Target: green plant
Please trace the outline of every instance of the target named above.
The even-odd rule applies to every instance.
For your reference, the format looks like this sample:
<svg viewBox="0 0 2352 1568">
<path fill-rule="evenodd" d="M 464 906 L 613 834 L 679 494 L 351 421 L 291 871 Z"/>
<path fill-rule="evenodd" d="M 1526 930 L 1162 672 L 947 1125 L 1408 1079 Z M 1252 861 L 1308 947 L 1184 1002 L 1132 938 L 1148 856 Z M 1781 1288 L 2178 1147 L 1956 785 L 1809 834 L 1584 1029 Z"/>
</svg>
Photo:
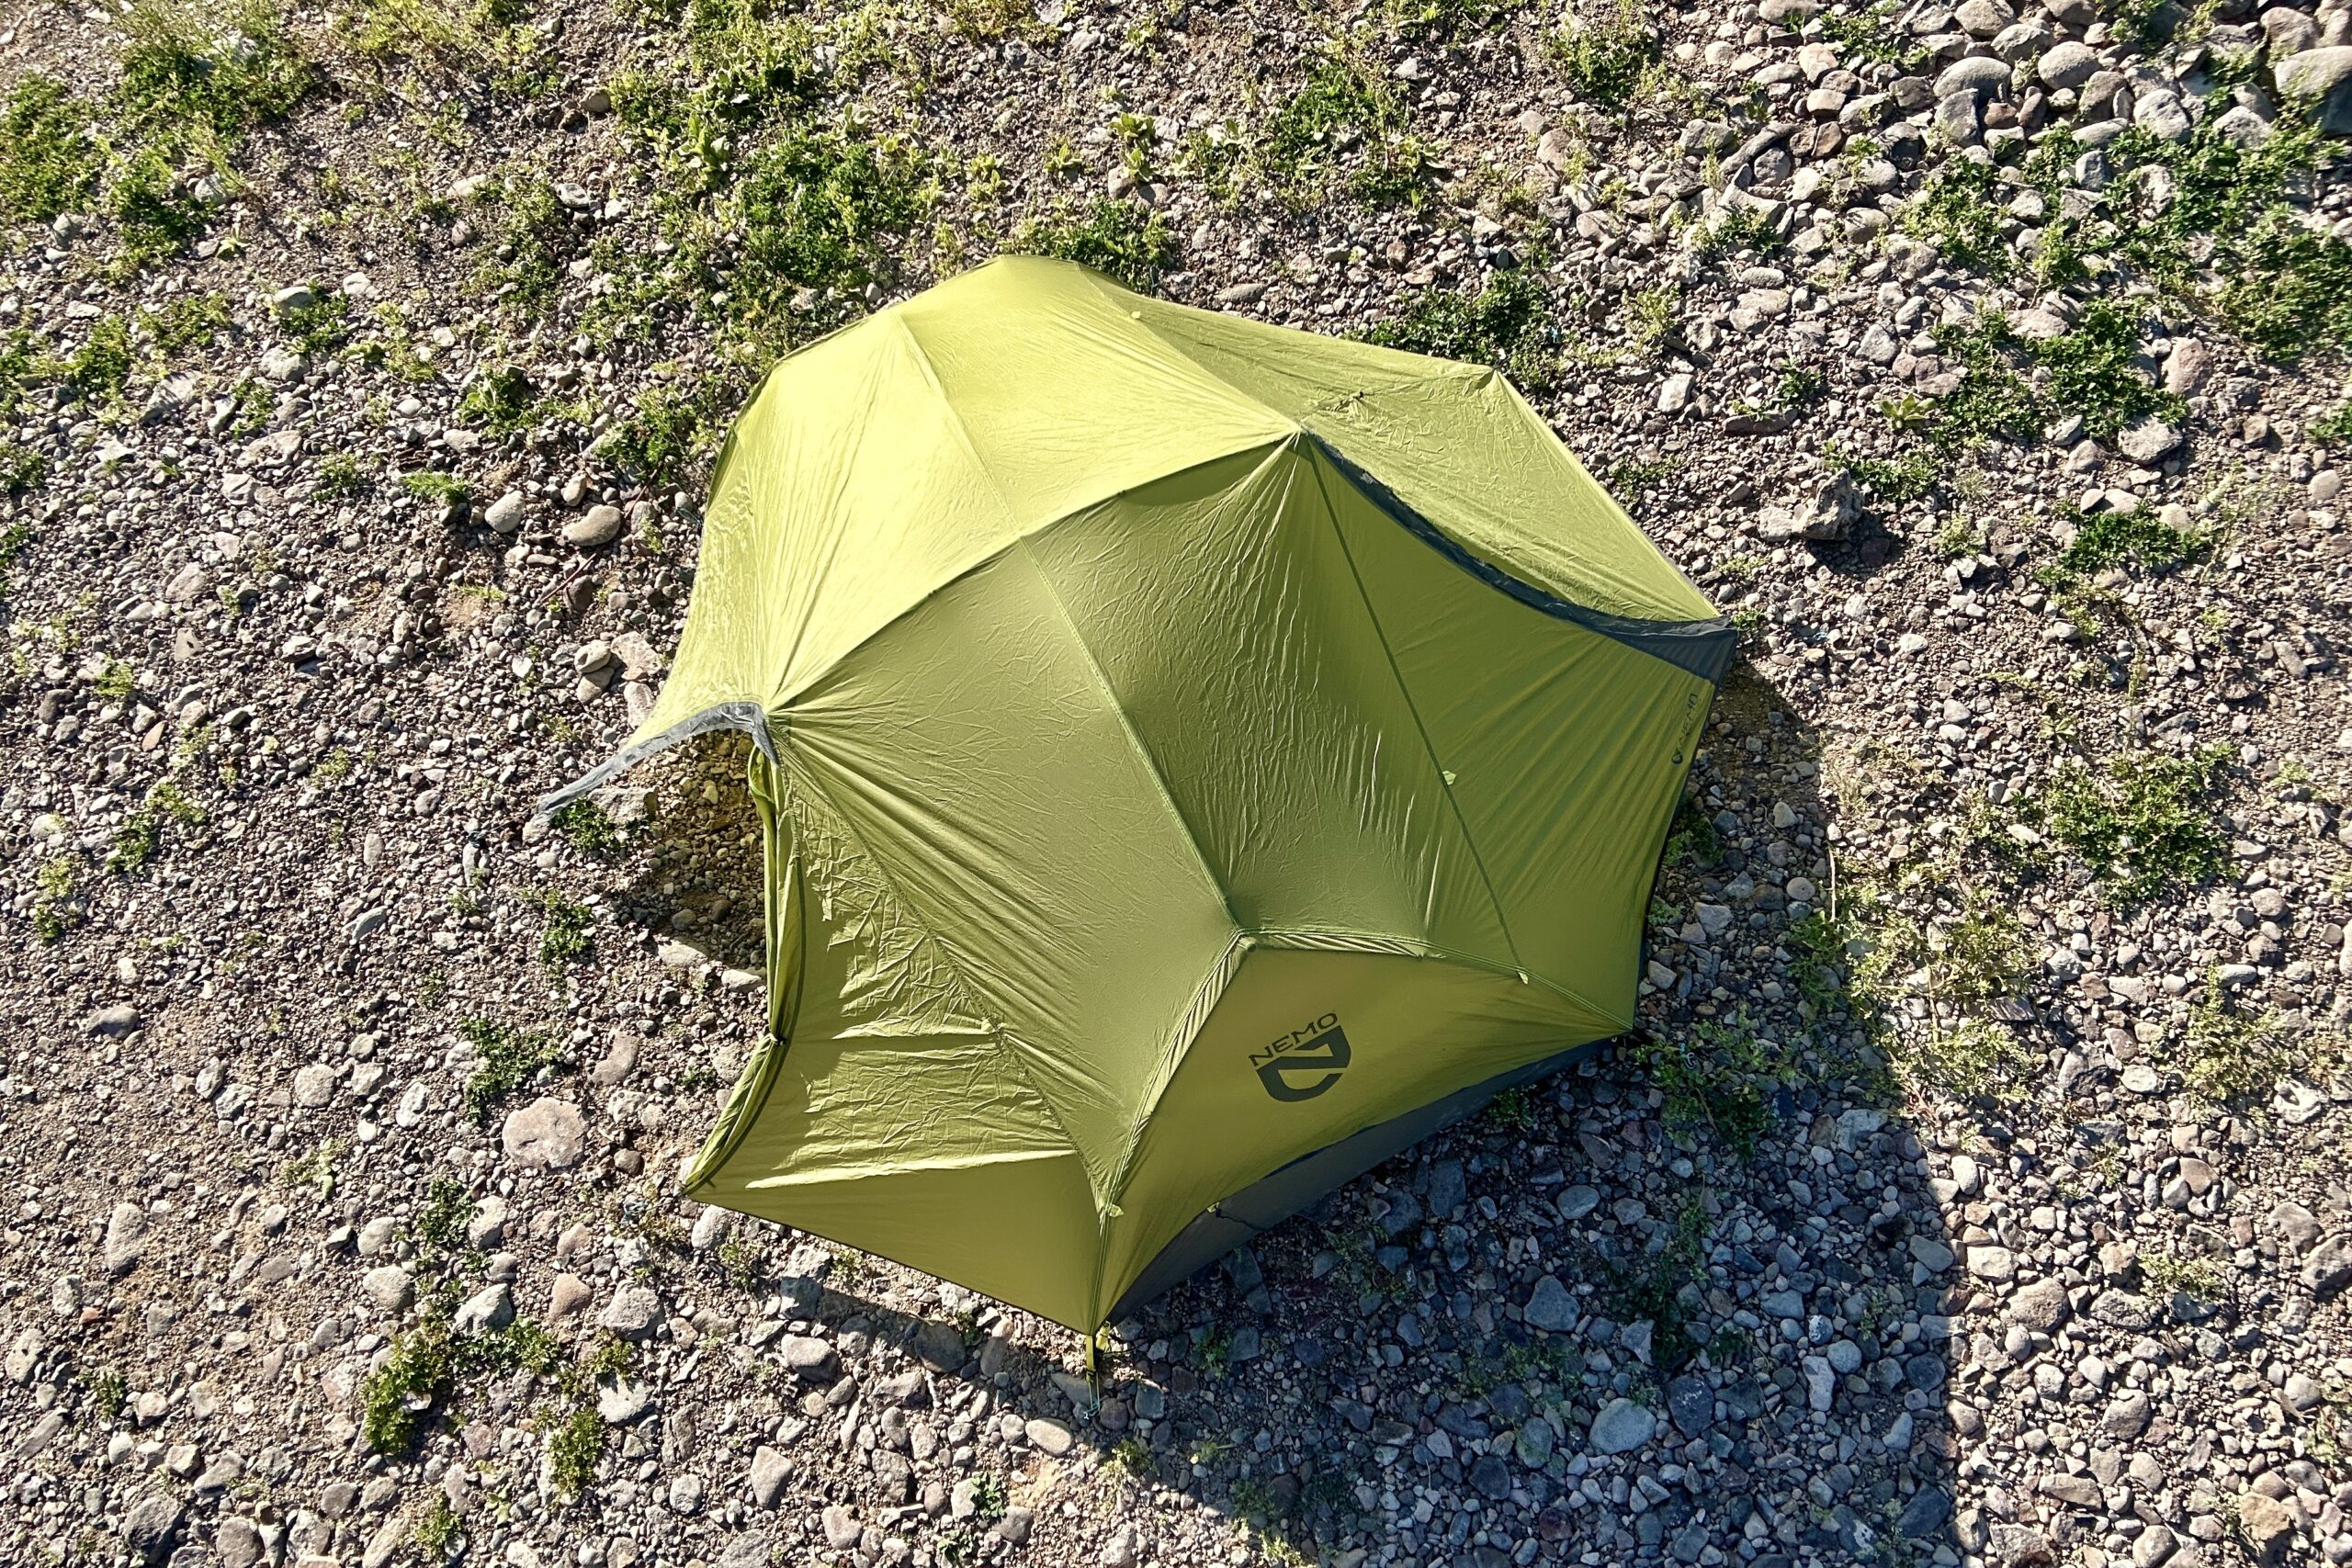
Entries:
<svg viewBox="0 0 2352 1568">
<path fill-rule="evenodd" d="M 446 1495 L 435 1491 L 413 1529 L 411 1539 L 415 1547 L 430 1561 L 447 1557 L 457 1545 L 462 1534 L 462 1524 Z"/>
<path fill-rule="evenodd" d="M 1756 1035 L 1744 1018 L 1726 1021 L 1701 1021 L 1676 1040 L 1652 1035 L 1634 1048 L 1647 1080 L 1663 1095 L 1668 1125 L 1687 1131 L 1705 1127 L 1743 1159 L 1752 1159 L 1771 1122 L 1771 1100 L 1775 1090 L 1794 1079 L 1793 1066 L 1779 1046 Z"/>
<path fill-rule="evenodd" d="M 1636 1262 L 1604 1258 L 1601 1269 L 1611 1310 L 1626 1323 L 1647 1321 L 1653 1325 L 1653 1359 L 1662 1371 L 1679 1371 L 1696 1352 L 1700 1344 L 1691 1328 L 1691 1314 L 1683 1298 L 1686 1288 L 1695 1287 L 1705 1278 L 1704 1246 L 1710 1226 L 1705 1191 L 1691 1190 L 1657 1250 Z"/>
<path fill-rule="evenodd" d="M 1932 54 L 1930 49 L 1910 40 L 1896 23 L 1899 7 L 1894 0 L 1880 0 L 1850 15 L 1826 14 L 1820 17 L 1821 37 L 1839 46 L 1841 58 L 1849 62 L 1893 64 L 1909 72 L 1924 62 Z"/>
<path fill-rule="evenodd" d="M 17 221 L 44 222 L 80 207 L 94 190 L 104 156 L 91 138 L 92 108 L 62 82 L 37 72 L 20 76 L 0 104 L 0 214 Z"/>
<path fill-rule="evenodd" d="M 1779 252 L 1786 243 L 1771 221 L 1759 208 L 1739 206 L 1722 212 L 1700 231 L 1696 250 L 1702 256 L 1715 257 L 1750 250 L 1764 255 Z"/>
<path fill-rule="evenodd" d="M 1063 258 L 1088 265 L 1142 292 L 1154 288 L 1160 274 L 1176 265 L 1179 251 L 1166 216 L 1134 200 L 1103 197 L 1078 209 L 1064 209 L 1052 217 L 1031 220 L 1012 239 L 1012 250 Z"/>
<path fill-rule="evenodd" d="M 1544 391 L 1555 384 L 1559 369 L 1558 333 L 1552 317 L 1550 298 L 1532 266 L 1496 271 L 1478 293 L 1470 295 L 1440 288 L 1427 289 L 1408 301 L 1402 312 L 1363 334 L 1369 341 L 1387 347 L 1500 367 L 1524 390 Z"/>
<path fill-rule="evenodd" d="M 395 1337 L 379 1364 L 361 1382 L 361 1432 L 369 1448 L 379 1453 L 404 1452 L 414 1443 L 426 1411 L 453 1393 L 460 1367 L 461 1347 L 446 1315 L 428 1311 L 413 1328 Z"/>
<path fill-rule="evenodd" d="M 1213 187 L 1229 186 L 1244 173 L 1295 205 L 1308 202 L 1328 185 L 1348 158 L 1355 160 L 1347 183 L 1359 198 L 1376 208 L 1410 204 L 1426 186 L 1430 157 L 1426 146 L 1408 133 L 1408 107 L 1392 81 L 1360 51 L 1334 39 L 1312 55 L 1306 78 L 1293 89 L 1277 95 L 1272 110 L 1245 137 L 1193 143 L 1193 159 Z"/>
<path fill-rule="evenodd" d="M 479 1018 L 465 1020 L 459 1026 L 460 1034 L 473 1046 L 478 1058 L 463 1087 L 463 1099 L 468 1113 L 478 1122 L 485 1122 L 491 1110 L 536 1077 L 543 1069 L 566 1066 L 564 1047 L 549 1036 Z"/>
<path fill-rule="evenodd" d="M 613 858 L 625 846 L 621 832 L 603 807 L 591 799 L 583 798 L 571 802 L 554 814 L 550 822 L 583 855 L 601 860 Z"/>
<path fill-rule="evenodd" d="M 350 330 L 347 320 L 349 301 L 341 292 L 327 292 L 303 304 L 287 307 L 279 312 L 279 323 L 293 344 L 304 354 L 315 355 L 332 352 L 348 340 Z"/>
<path fill-rule="evenodd" d="M 2226 846 L 2206 804 L 2229 750 L 2218 744 L 2187 758 L 2152 752 L 2117 753 L 2096 769 L 2078 761 L 2059 769 L 2041 800 L 2044 824 L 2052 840 L 2080 857 L 2113 900 L 2126 905 L 2144 902 L 2174 886 L 2194 885 L 2219 874 L 2226 863 Z"/>
<path fill-rule="evenodd" d="M 595 1480 L 595 1468 L 603 1451 L 605 1424 L 594 1405 L 583 1405 L 570 1412 L 549 1433 L 547 1444 L 549 1485 L 557 1499 L 569 1504 L 584 1495 Z"/>
<path fill-rule="evenodd" d="M 2081 517 L 2070 540 L 2044 579 L 2052 587 L 2063 587 L 2129 562 L 2146 570 L 2162 570 L 2188 561 L 2204 549 L 2209 540 L 2200 533 L 2171 525 L 2147 510 L 2130 512 L 2102 512 Z"/>
<path fill-rule="evenodd" d="M 466 1229 L 473 1203 L 463 1184 L 449 1176 L 435 1176 L 408 1227 L 410 1237 L 430 1267 L 438 1267 L 450 1258 L 462 1255 L 469 1248 Z"/>
<path fill-rule="evenodd" d="M 1536 1106 L 1528 1089 L 1521 1086 L 1514 1086 L 1498 1092 L 1488 1105 L 1487 1117 L 1498 1128 L 1514 1134 L 1531 1132 L 1536 1123 Z"/>
<path fill-rule="evenodd" d="M 402 474 L 400 487 L 410 495 L 447 505 L 464 501 L 469 495 L 469 487 L 464 480 L 449 474 L 428 470 Z"/>
<path fill-rule="evenodd" d="M 593 945 L 594 913 L 587 906 L 551 890 L 540 899 L 545 919 L 538 952 L 542 964 L 554 973 L 585 957 Z"/>
<path fill-rule="evenodd" d="M 287 115 L 310 85 L 312 76 L 273 10 L 255 3 L 234 8 L 222 28 L 183 0 L 140 0 L 126 18 L 119 102 L 128 119 L 141 131 L 174 141 L 185 141 L 216 156 L 241 133 Z"/>
<path fill-rule="evenodd" d="M 459 404 L 461 412 L 496 434 L 506 434 L 527 427 L 532 423 L 537 401 L 537 391 L 528 375 L 520 367 L 510 365 L 483 372 L 469 387 Z"/>
<path fill-rule="evenodd" d="M 314 1145 L 303 1155 L 288 1162 L 280 1168 L 279 1179 L 288 1186 L 312 1189 L 322 1201 L 332 1196 L 335 1181 L 335 1165 L 348 1147 L 340 1139 L 325 1139 Z"/>
<path fill-rule="evenodd" d="M 155 812 L 142 807 L 129 812 L 116 832 L 104 866 L 107 871 L 128 876 L 140 874 L 154 857 L 160 843 L 160 828 Z"/>
<path fill-rule="evenodd" d="M 93 401 L 119 397 L 129 379 L 134 364 L 130 325 L 125 318 L 108 315 L 93 318 L 86 341 L 62 364 L 63 380 L 85 400 Z"/>
<path fill-rule="evenodd" d="M 365 493 L 369 489 L 369 482 L 358 459 L 351 454 L 337 451 L 322 458 L 314 491 L 315 496 L 323 500 L 348 498 Z"/>
<path fill-rule="evenodd" d="M 541 304 L 555 292 L 571 244 L 572 228 L 570 217 L 548 180 L 527 173 L 507 178 L 497 186 L 492 217 L 497 230 L 493 256 L 481 267 L 476 282 L 494 298 L 527 308 Z"/>
<path fill-rule="evenodd" d="M 45 943 L 54 943 L 80 921 L 79 906 L 74 897 L 76 886 L 74 860 L 67 854 L 58 854 L 42 861 L 35 872 L 35 897 L 31 919 L 37 937 Z"/>
<path fill-rule="evenodd" d="M 1563 26 L 1548 37 L 1547 47 L 1577 96 L 1604 107 L 1618 108 L 1632 101 L 1659 54 L 1658 39 L 1633 0 L 1587 0 L 1587 5 L 1572 8 Z"/>
<path fill-rule="evenodd" d="M 128 1384 L 123 1373 L 117 1368 L 107 1367 L 83 1375 L 83 1382 L 87 1391 L 90 1412 L 101 1425 L 110 1424 L 119 1416 L 128 1401 Z"/>
<path fill-rule="evenodd" d="M 2209 969 L 2182 1040 L 2180 1058 L 2184 1080 L 2191 1090 L 2215 1104 L 2236 1109 L 2265 1100 L 2281 1078 L 2311 1068 L 2316 1055 L 2307 1035 L 2272 1011 L 2250 1016 L 2233 1006 L 2217 967 Z"/>
</svg>

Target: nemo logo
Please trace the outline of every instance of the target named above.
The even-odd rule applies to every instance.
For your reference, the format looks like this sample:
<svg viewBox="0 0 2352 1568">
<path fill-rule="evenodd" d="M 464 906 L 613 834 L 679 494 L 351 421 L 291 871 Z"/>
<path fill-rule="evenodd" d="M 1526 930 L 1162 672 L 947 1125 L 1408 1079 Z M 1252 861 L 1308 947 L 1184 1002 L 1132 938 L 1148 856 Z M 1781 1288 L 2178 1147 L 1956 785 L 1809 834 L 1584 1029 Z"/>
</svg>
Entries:
<svg viewBox="0 0 2352 1568">
<path fill-rule="evenodd" d="M 1327 1013 L 1272 1043 L 1262 1051 L 1252 1055 L 1250 1061 L 1268 1094 L 1277 1100 L 1295 1102 L 1313 1099 L 1333 1087 L 1351 1060 L 1351 1047 L 1335 1013 Z"/>
</svg>

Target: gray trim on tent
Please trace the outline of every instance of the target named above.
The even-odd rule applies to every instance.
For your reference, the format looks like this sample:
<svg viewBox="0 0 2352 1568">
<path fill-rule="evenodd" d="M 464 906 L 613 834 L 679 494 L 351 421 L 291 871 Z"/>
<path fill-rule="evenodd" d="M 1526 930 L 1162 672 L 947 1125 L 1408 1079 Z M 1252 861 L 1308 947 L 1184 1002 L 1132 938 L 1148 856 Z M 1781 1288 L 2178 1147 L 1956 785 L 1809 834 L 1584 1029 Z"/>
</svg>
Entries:
<svg viewBox="0 0 2352 1568">
<path fill-rule="evenodd" d="M 1722 616 L 1690 622 L 1648 621 L 1597 611 L 1567 602 L 1481 558 L 1451 538 L 1375 479 L 1335 449 L 1327 439 L 1310 433 L 1309 439 L 1359 491 L 1408 531 L 1464 570 L 1541 613 L 1574 623 L 1720 686 L 1736 646 L 1736 632 L 1729 619 Z"/>
<path fill-rule="evenodd" d="M 772 763 L 779 763 L 765 708 L 757 702 L 740 701 L 718 704 L 702 710 L 662 731 L 619 750 L 579 778 L 541 798 L 536 815 L 545 818 L 593 792 L 621 773 L 686 739 L 720 729 L 738 729 L 749 735 L 757 750 Z"/>
<path fill-rule="evenodd" d="M 1436 1132 L 1479 1111 L 1500 1091 L 1554 1074 L 1605 1043 L 1592 1041 L 1502 1073 L 1302 1156 L 1200 1213 L 1154 1258 L 1103 1318 L 1117 1321 L 1315 1201 Z"/>
</svg>

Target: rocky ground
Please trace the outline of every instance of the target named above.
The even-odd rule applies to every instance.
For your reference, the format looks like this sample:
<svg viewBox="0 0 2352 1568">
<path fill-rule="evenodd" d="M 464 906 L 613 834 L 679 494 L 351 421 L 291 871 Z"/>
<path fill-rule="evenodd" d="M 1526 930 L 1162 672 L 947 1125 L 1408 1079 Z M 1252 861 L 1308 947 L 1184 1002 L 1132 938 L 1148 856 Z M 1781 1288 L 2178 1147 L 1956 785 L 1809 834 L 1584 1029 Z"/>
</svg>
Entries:
<svg viewBox="0 0 2352 1568">
<path fill-rule="evenodd" d="M 419 4 L 193 10 L 10 5 L 0 30 L 0 428 L 5 1065 L 0 1556 L 12 1562 L 679 1564 L 1797 1562 L 2173 1565 L 2352 1562 L 2352 1187 L 2345 1054 L 2352 538 L 2342 522 L 2340 376 L 2352 328 L 2352 191 L 2335 177 L 2352 105 L 2352 10 L 2079 1 L 1552 8 L 1504 0 L 1389 0 L 1334 10 L 1146 0 Z M 1072 1336 L 888 1263 L 681 1201 L 675 1181 L 759 1028 L 757 840 L 729 749 L 678 755 L 549 829 L 530 806 L 615 744 L 657 686 L 692 583 L 698 487 L 749 378 L 781 350 L 1003 247 L 1070 254 L 1178 299 L 1501 364 L 1746 634 L 1654 902 L 1644 1035 L 1430 1142 L 1112 1331 L 1098 1404 Z"/>
</svg>

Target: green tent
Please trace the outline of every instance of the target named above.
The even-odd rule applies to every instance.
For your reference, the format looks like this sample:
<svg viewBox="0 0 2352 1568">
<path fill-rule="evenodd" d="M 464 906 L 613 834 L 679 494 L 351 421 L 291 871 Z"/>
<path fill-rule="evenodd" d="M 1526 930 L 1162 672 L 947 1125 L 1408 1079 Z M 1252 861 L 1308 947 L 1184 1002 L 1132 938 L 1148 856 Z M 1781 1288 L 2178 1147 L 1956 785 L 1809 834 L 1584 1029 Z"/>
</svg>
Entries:
<svg viewBox="0 0 2352 1568">
<path fill-rule="evenodd" d="M 749 1064 L 689 1176 L 692 1195 L 895 1258 L 1085 1331 L 1125 1314 L 1331 1188 L 1633 1021 L 1646 902 L 1666 831 L 1734 636 L 1496 372 L 1143 299 L 1072 264 L 1003 258 L 801 349 L 770 373 L 720 455 L 686 629 L 655 709 L 621 753 L 545 804 L 550 811 L 680 738 L 725 727 L 746 731 L 764 835 L 769 1038 Z"/>
</svg>

